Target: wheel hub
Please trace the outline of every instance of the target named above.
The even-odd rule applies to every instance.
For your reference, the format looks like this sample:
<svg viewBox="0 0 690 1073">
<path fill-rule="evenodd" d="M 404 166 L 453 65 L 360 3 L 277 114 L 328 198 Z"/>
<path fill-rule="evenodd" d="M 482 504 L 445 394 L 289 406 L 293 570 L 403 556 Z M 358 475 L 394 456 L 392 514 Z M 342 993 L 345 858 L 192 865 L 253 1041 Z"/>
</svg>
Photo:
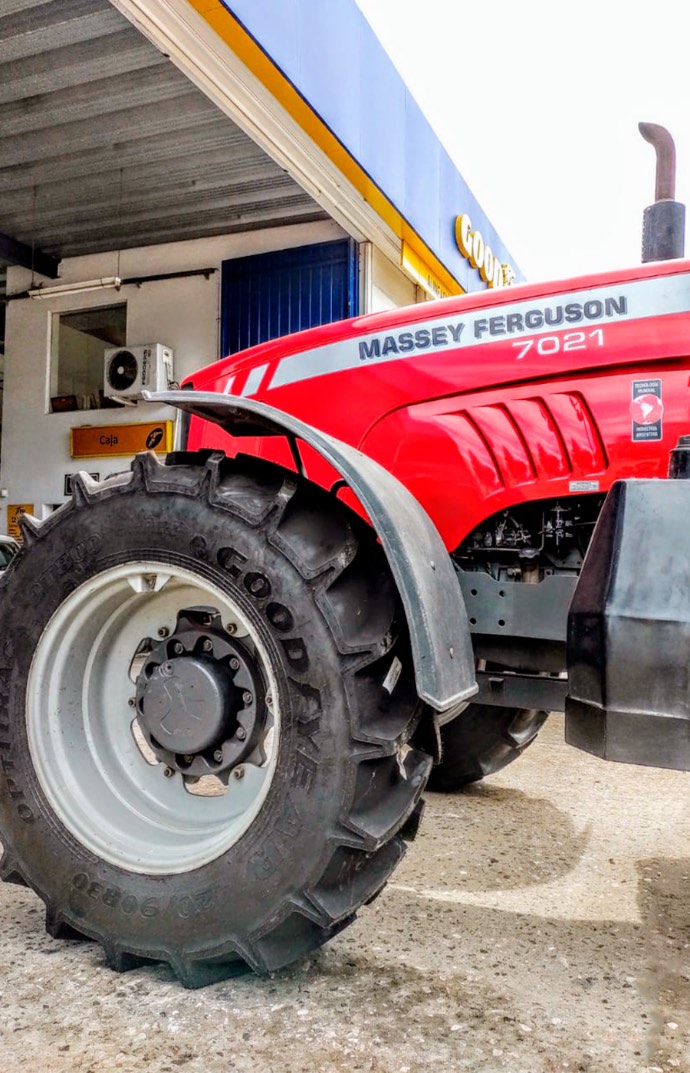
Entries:
<svg viewBox="0 0 690 1073">
<path fill-rule="evenodd" d="M 256 621 L 225 590 L 194 569 L 153 558 L 120 561 L 93 574 L 64 598 L 47 623 L 36 646 L 27 680 L 26 723 L 30 755 L 40 786 L 59 822 L 93 857 L 134 873 L 165 876 L 192 872 L 219 858 L 251 828 L 269 795 L 277 768 L 281 736 L 281 711 L 276 659 Z M 175 686 L 170 699 L 152 679 L 163 663 L 175 664 L 174 674 L 189 697 L 191 687 L 200 691 L 211 714 L 189 721 L 189 707 L 178 703 Z M 163 723 L 175 740 L 165 749 L 155 735 L 164 736 Z M 193 725 L 194 734 L 184 734 L 187 720 Z"/>
<path fill-rule="evenodd" d="M 192 656 L 183 656 L 155 667 L 145 689 L 143 708 L 143 722 L 150 735 L 173 753 L 194 754 L 209 748 L 227 735 L 233 723 L 235 690 L 228 669 L 221 664 Z"/>
<path fill-rule="evenodd" d="M 192 777 L 226 773 L 249 757 L 259 746 L 265 728 L 267 712 L 264 687 L 254 656 L 241 641 L 229 639 L 217 622 L 197 624 L 181 621 L 173 634 L 152 648 L 138 676 L 135 701 L 140 729 L 158 759 L 168 767 Z"/>
</svg>

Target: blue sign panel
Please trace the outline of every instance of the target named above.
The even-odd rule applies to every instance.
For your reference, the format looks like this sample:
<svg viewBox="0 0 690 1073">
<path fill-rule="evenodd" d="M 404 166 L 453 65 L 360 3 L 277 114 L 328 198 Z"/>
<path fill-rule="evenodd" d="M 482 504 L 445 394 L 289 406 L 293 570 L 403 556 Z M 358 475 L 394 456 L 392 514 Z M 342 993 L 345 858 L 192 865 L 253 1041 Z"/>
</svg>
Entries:
<svg viewBox="0 0 690 1073">
<path fill-rule="evenodd" d="M 459 214 L 470 215 L 472 226 L 499 261 L 516 264 L 413 98 L 354 0 L 243 0 L 221 0 L 228 9 L 425 244 L 468 292 L 485 286 L 477 271 L 459 251 L 455 235 L 455 221 Z"/>
</svg>

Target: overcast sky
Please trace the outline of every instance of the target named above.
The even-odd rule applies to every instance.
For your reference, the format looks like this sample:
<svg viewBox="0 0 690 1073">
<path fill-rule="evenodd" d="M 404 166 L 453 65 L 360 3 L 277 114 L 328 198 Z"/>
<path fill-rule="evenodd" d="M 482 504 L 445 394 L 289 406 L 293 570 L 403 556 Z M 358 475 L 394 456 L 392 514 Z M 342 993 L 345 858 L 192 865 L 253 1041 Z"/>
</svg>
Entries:
<svg viewBox="0 0 690 1073">
<path fill-rule="evenodd" d="M 534 0 L 356 0 L 527 280 L 548 279 L 640 262 L 642 209 L 654 200 L 655 152 L 637 133 L 639 120 L 659 123 L 669 128 L 678 149 L 676 199 L 686 203 L 690 194 L 690 38 L 685 0 L 578 0 L 572 3 Z"/>
</svg>

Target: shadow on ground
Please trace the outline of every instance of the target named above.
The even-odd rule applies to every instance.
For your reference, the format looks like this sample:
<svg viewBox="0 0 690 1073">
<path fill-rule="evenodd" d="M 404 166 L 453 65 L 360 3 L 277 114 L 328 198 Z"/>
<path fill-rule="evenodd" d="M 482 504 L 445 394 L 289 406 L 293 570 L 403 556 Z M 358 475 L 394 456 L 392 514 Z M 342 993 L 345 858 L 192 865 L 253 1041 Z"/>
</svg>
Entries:
<svg viewBox="0 0 690 1073">
<path fill-rule="evenodd" d="M 469 891 L 512 889 L 549 882 L 572 871 L 581 859 L 590 837 L 590 826 L 579 832 L 569 815 L 545 799 L 530 796 L 519 790 L 487 783 L 478 783 L 458 795 L 429 794 L 421 838 L 430 843 L 435 863 L 434 886 L 440 889 L 447 887 Z M 415 873 L 408 868 L 406 881 L 415 882 Z"/>
</svg>

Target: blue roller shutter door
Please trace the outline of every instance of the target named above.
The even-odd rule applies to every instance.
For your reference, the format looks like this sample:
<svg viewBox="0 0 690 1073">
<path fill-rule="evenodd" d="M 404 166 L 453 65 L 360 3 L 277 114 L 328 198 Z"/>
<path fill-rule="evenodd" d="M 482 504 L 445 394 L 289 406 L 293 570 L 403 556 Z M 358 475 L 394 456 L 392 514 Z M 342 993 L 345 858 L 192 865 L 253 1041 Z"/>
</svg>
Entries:
<svg viewBox="0 0 690 1073">
<path fill-rule="evenodd" d="M 353 240 L 344 240 L 224 261 L 222 273 L 221 351 L 224 356 L 286 334 L 357 315 L 358 296 L 357 247 Z"/>
</svg>

